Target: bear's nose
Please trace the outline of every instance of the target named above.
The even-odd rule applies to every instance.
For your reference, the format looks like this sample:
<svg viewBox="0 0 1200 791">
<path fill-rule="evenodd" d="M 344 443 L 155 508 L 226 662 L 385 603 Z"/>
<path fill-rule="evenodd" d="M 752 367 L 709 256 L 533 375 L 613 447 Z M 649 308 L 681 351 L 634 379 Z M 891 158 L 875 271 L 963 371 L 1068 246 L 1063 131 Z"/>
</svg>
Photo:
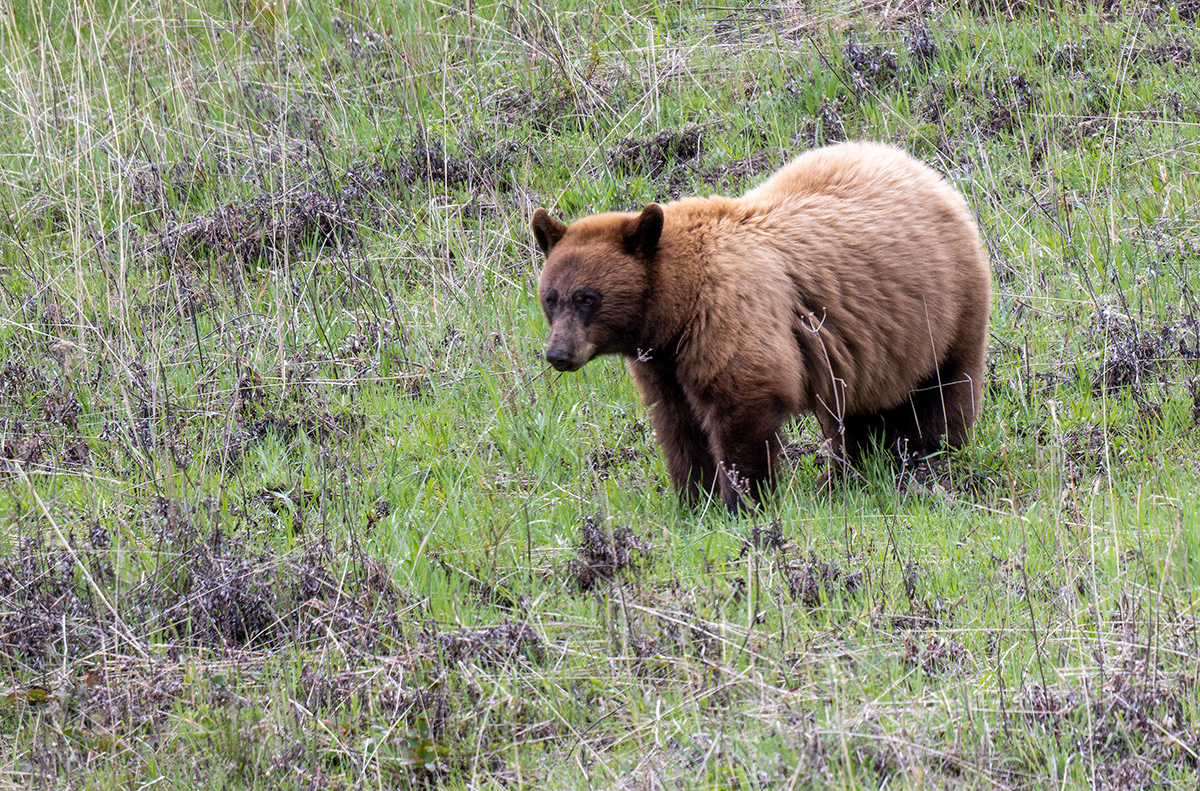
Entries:
<svg viewBox="0 0 1200 791">
<path fill-rule="evenodd" d="M 560 371 L 565 371 L 570 367 L 571 359 L 568 352 L 559 348 L 551 348 L 546 351 L 545 358 L 555 368 Z"/>
</svg>

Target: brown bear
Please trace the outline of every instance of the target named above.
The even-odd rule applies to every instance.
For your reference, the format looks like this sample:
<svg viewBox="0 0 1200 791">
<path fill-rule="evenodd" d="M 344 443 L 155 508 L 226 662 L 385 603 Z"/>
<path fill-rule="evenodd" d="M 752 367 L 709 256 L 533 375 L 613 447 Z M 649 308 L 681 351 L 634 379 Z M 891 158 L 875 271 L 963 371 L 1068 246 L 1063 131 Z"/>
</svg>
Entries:
<svg viewBox="0 0 1200 791">
<path fill-rule="evenodd" d="M 639 213 L 609 213 L 581 218 L 567 227 L 539 207 L 532 219 L 533 233 L 546 258 L 538 295 L 551 329 L 545 359 L 559 371 L 575 371 L 600 354 L 623 354 L 647 407 L 673 483 L 687 502 L 716 489 L 732 511 L 758 499 L 772 486 L 782 424 L 797 413 L 814 412 L 836 462 L 854 461 L 873 441 L 917 455 L 963 444 L 981 404 L 990 298 L 990 270 L 977 227 L 963 198 L 933 170 L 899 150 L 884 144 L 853 142 L 807 151 L 741 197 L 686 198 L 662 205 L 652 203 Z"/>
</svg>

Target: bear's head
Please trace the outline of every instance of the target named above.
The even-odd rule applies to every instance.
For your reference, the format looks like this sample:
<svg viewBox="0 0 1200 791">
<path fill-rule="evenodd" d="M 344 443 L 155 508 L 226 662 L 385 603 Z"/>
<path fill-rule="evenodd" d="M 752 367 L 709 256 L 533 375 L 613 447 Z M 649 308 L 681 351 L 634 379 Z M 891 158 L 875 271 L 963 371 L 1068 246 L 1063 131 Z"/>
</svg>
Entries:
<svg viewBox="0 0 1200 791">
<path fill-rule="evenodd" d="M 652 271 L 664 222 L 663 207 L 651 202 L 641 213 L 611 213 L 586 217 L 566 226 L 539 207 L 533 216 L 532 227 L 537 242 L 546 257 L 538 288 L 539 300 L 551 328 L 545 357 L 559 371 L 576 371 L 597 356 L 608 354 L 636 355 L 651 290 Z"/>
</svg>

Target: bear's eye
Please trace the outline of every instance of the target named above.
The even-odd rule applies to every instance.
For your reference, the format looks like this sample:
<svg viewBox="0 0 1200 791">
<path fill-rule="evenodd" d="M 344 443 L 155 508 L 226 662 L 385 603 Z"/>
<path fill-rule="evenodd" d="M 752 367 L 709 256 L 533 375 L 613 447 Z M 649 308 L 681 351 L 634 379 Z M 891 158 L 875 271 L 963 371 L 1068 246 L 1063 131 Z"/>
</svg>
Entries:
<svg viewBox="0 0 1200 791">
<path fill-rule="evenodd" d="M 588 326 L 601 307 L 602 301 L 602 295 L 593 289 L 584 287 L 576 291 L 571 295 L 571 299 L 574 304 L 576 312 L 582 321 L 584 326 Z"/>
<path fill-rule="evenodd" d="M 556 305 L 558 301 L 558 294 L 556 290 L 552 289 L 545 294 L 544 300 L 547 306 L 552 307 Z"/>
</svg>

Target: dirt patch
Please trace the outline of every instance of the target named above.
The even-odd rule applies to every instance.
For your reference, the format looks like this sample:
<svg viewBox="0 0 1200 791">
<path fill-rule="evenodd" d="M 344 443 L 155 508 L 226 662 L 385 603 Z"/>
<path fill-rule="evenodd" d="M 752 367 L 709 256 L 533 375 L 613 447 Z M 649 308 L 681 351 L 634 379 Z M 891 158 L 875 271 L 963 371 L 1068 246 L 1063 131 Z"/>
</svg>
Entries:
<svg viewBox="0 0 1200 791">
<path fill-rule="evenodd" d="M 1160 93 L 1152 103 L 1153 107 L 1159 108 L 1166 113 L 1167 118 L 1174 121 L 1195 122 L 1200 116 L 1200 105 L 1188 103 L 1183 95 L 1177 91 L 1168 89 Z"/>
<path fill-rule="evenodd" d="M 62 382 L 57 382 L 53 388 L 45 394 L 42 405 L 43 418 L 48 422 L 59 424 L 69 430 L 73 431 L 78 429 L 78 418 L 81 412 L 81 407 L 73 392 L 62 387 Z"/>
<path fill-rule="evenodd" d="M 925 91 L 921 94 L 917 112 L 920 119 L 929 123 L 936 124 L 942 122 L 948 103 L 947 90 L 944 85 L 935 82 Z"/>
<path fill-rule="evenodd" d="M 815 116 L 804 119 L 792 143 L 799 149 L 809 149 L 846 140 L 847 134 L 843 112 L 843 101 L 839 98 L 835 99 L 823 98 L 820 107 Z"/>
<path fill-rule="evenodd" d="M 1154 64 L 1163 65 L 1186 66 L 1200 61 L 1200 52 L 1193 41 L 1187 38 L 1179 37 L 1165 42 L 1141 47 L 1132 47 L 1127 51 L 1131 59 Z M 1200 1 L 1193 4 L 1196 9 L 1200 9 Z"/>
<path fill-rule="evenodd" d="M 1097 425 L 1084 425 L 1070 430 L 1051 440 L 1061 448 L 1069 465 L 1068 473 L 1078 474 L 1081 469 L 1097 466 L 1106 466 L 1110 449 L 1115 441 L 1119 440 L 1119 432 L 1113 428 L 1107 429 Z"/>
<path fill-rule="evenodd" d="M 394 611 L 400 595 L 388 577 L 366 558 L 360 557 L 349 565 L 354 576 L 346 577 L 328 544 L 319 544 L 297 557 L 285 557 L 268 550 L 253 550 L 237 540 L 214 534 L 202 545 L 193 543 L 157 587 L 144 587 L 140 592 L 151 613 L 162 612 L 156 619 L 169 634 L 192 643 L 223 645 L 229 647 L 255 646 L 268 647 L 284 642 L 332 646 L 351 653 L 377 653 L 404 641 L 405 627 Z"/>
<path fill-rule="evenodd" d="M 782 523 L 777 519 L 765 526 L 757 524 L 752 526 L 749 536 L 743 540 L 743 546 L 738 558 L 745 557 L 751 549 L 761 551 L 784 552 L 790 545 L 782 530 Z"/>
<path fill-rule="evenodd" d="M 84 411 L 71 386 L 61 377 L 49 378 L 34 368 L 17 361 L 8 361 L 0 370 L 0 410 L 3 414 L 0 418 L 0 473 L 16 470 L 14 466 L 3 461 L 14 462 L 26 467 L 37 465 L 55 466 L 60 464 L 77 469 L 89 466 L 91 462 L 91 450 L 85 437 L 81 435 L 80 421 Z M 49 309 L 47 313 L 58 313 Z"/>
<path fill-rule="evenodd" d="M 23 361 L 9 359 L 0 369 L 0 404 L 11 407 L 25 406 L 35 393 L 46 390 L 49 384 L 47 377 L 35 368 L 26 365 Z"/>
<path fill-rule="evenodd" d="M 1087 115 L 1068 120 L 1057 134 L 1060 145 L 1065 148 L 1073 148 L 1089 140 L 1102 139 L 1118 139 L 1123 137 L 1142 120 L 1132 115 L 1118 118 L 1106 113 Z"/>
<path fill-rule="evenodd" d="M 611 538 L 607 530 L 605 519 L 598 514 L 584 519 L 576 549 L 576 556 L 567 564 L 567 573 L 579 589 L 586 591 L 614 579 L 619 573 L 635 570 L 648 559 L 651 546 L 649 542 L 638 536 L 628 527 L 613 527 Z"/>
<path fill-rule="evenodd" d="M 388 175 L 391 181 L 403 184 L 439 184 L 445 186 L 457 186 L 466 182 L 470 176 L 471 164 L 467 158 L 448 155 L 441 140 L 426 138 L 412 144 L 410 152 L 393 160 Z"/>
<path fill-rule="evenodd" d="M 609 166 L 619 175 L 643 174 L 651 178 L 658 177 L 671 162 L 684 162 L 697 159 L 701 154 L 705 128 L 698 125 L 690 125 L 681 128 L 665 130 L 657 134 L 642 138 L 624 138 L 611 149 L 607 158 Z"/>
<path fill-rule="evenodd" d="M 528 144 L 511 138 L 490 139 L 476 131 L 469 132 L 459 139 L 451 141 L 459 153 L 451 154 L 442 139 L 428 136 L 424 131 L 420 131 L 407 142 L 393 141 L 389 151 L 371 163 L 351 170 L 345 179 L 350 185 L 344 194 L 349 202 L 368 202 L 373 193 L 381 191 L 396 195 L 400 186 L 422 185 L 434 189 L 462 188 L 476 196 L 483 190 L 507 191 L 516 185 L 511 171 L 524 158 L 538 161 L 537 151 Z"/>
<path fill-rule="evenodd" d="M 1022 116 L 1035 106 L 1036 96 L 1034 87 L 1025 74 L 1017 73 L 1006 77 L 994 76 L 988 79 L 983 90 L 984 102 L 988 109 L 984 130 L 989 135 L 1012 132 L 1020 127 Z"/>
<path fill-rule="evenodd" d="M 1001 18 L 1009 22 L 1032 15 L 1040 16 L 1052 12 L 1043 0 L 966 0 L 965 5 L 972 13 L 983 18 Z M 1121 0 L 1100 0 L 1096 4 L 1100 10 L 1110 15 L 1120 13 L 1123 7 Z M 1152 16 L 1158 16 L 1141 3 L 1129 11 Z M 1161 11 L 1162 6 L 1155 6 Z"/>
<path fill-rule="evenodd" d="M 897 477 L 897 487 L 900 492 L 920 492 L 937 495 L 950 501 L 960 497 L 976 501 L 986 501 L 994 494 L 999 482 L 988 475 L 988 470 L 976 468 L 968 464 L 960 464 L 945 456 L 938 456 L 918 459 L 905 455 L 900 458 L 901 468 Z"/>
<path fill-rule="evenodd" d="M 475 133 L 451 142 L 462 154 L 450 154 L 442 140 L 419 130 L 409 138 L 393 140 L 382 152 L 333 174 L 318 147 L 304 154 L 308 172 L 294 180 L 311 185 L 322 181 L 324 186 L 289 192 L 264 191 L 250 200 L 230 202 L 186 222 L 169 223 L 158 235 L 160 252 L 169 262 L 207 255 L 231 256 L 243 266 L 254 264 L 269 267 L 308 248 L 342 249 L 355 240 L 360 223 L 378 225 L 388 217 L 385 198 L 399 198 L 402 189 L 416 185 L 445 190 L 465 188 L 474 195 L 485 189 L 507 190 L 514 186 L 512 168 L 522 157 L 537 157 L 528 145 L 511 139 L 489 140 Z"/>
<path fill-rule="evenodd" d="M 496 94 L 492 101 L 494 107 L 501 119 L 510 123 L 527 122 L 540 131 L 547 132 L 578 114 L 578 106 L 574 95 L 556 83 L 547 83 L 534 90 L 529 90 L 522 87 L 512 87 Z"/>
<path fill-rule="evenodd" d="M 1040 62 L 1048 64 L 1058 71 L 1072 72 L 1077 71 L 1086 65 L 1091 55 L 1090 47 L 1084 43 L 1068 41 L 1051 49 L 1040 52 L 1038 57 Z"/>
<path fill-rule="evenodd" d="M 6 603 L 0 612 L 0 663 L 7 657 L 19 657 L 37 669 L 44 667 L 48 647 L 57 640 L 73 655 L 92 646 L 92 641 L 81 636 L 77 629 L 62 629 L 63 622 L 72 625 L 91 620 L 93 600 L 89 590 L 79 590 L 74 577 L 76 557 L 69 549 L 50 550 L 38 535 L 24 541 L 14 554 L 0 560 L 0 594 Z"/>
<path fill-rule="evenodd" d="M 79 437 L 68 442 L 64 448 L 62 458 L 63 464 L 69 467 L 82 468 L 90 466 L 91 462 L 91 454 L 90 447 L 85 439 Z"/>
<path fill-rule="evenodd" d="M 224 427 L 220 442 L 210 445 L 202 463 L 232 472 L 240 468 L 245 452 L 268 437 L 276 438 L 290 447 L 302 437 L 326 447 L 338 447 L 352 440 L 361 440 L 370 436 L 371 431 L 366 414 L 348 409 L 334 412 L 320 407 L 320 402 L 293 387 L 283 396 L 280 387 L 268 384 L 258 372 L 243 363 L 240 372 L 233 384 L 232 411 L 236 421 Z M 170 451 L 179 463 L 186 467 L 191 459 L 190 441 L 181 423 L 169 426 L 157 435 L 157 446 Z M 289 359 L 285 371 L 289 385 L 302 382 L 316 370 L 316 364 L 308 362 L 308 352 L 297 352 Z M 145 406 L 137 413 L 147 426 L 145 442 L 153 444 L 148 432 L 151 410 Z M 345 381 L 352 382 L 361 371 L 352 369 Z"/>
<path fill-rule="evenodd" d="M 1098 308 L 1085 315 L 1071 314 L 1070 320 L 1081 328 L 1076 334 L 1080 342 L 1079 348 L 1024 378 L 1029 399 L 1061 398 L 1061 391 L 1081 387 L 1091 390 L 1096 397 L 1127 393 L 1138 409 L 1139 421 L 1150 424 L 1159 422 L 1163 404 L 1171 394 L 1183 388 L 1190 397 L 1189 385 L 1200 362 L 1200 320 L 1191 314 L 1175 315 L 1170 311 L 1162 318 L 1140 318 L 1111 303 Z M 1086 458 L 1091 441 L 1085 438 L 1088 434 L 1103 438 L 1104 432 L 1097 427 L 1085 427 L 1051 439 L 1061 443 L 1064 439 L 1072 457 L 1078 449 Z M 1007 397 L 1002 389 L 989 394 L 1001 399 Z M 1038 441 L 1047 441 L 1047 433 L 1042 429 Z M 1028 369 L 1028 362 L 1021 362 Z"/>
<path fill-rule="evenodd" d="M 790 439 L 783 443 L 780 453 L 782 458 L 793 464 L 797 464 L 809 459 L 822 460 L 822 449 L 824 444 L 822 439 L 805 438 L 807 439 Z M 799 434 L 799 426 L 795 433 Z"/>
<path fill-rule="evenodd" d="M 293 414 L 278 414 L 269 410 L 246 427 L 250 438 L 259 439 L 271 434 L 286 442 L 291 442 L 302 436 L 319 443 L 335 440 L 344 440 L 354 437 L 362 437 L 367 422 L 365 414 L 352 412 L 331 413 L 327 411 L 305 409 Z"/>
<path fill-rule="evenodd" d="M 126 169 L 129 179 L 128 196 L 134 207 L 172 216 L 176 210 L 208 198 L 224 179 L 236 176 L 241 169 L 228 158 L 219 153 L 197 155 L 171 162 L 149 162 L 139 165 L 128 163 Z M 303 151 L 298 151 L 286 161 L 289 166 L 302 165 L 304 158 Z M 277 162 L 284 159 L 274 155 Z"/>
<path fill-rule="evenodd" d="M 0 448 L 0 459 L 18 462 L 25 467 L 36 464 L 42 460 L 44 450 L 51 440 L 50 436 L 44 433 L 27 429 L 22 421 L 12 418 L 5 418 L 3 438 Z"/>
<path fill-rule="evenodd" d="M 717 192 L 731 192 L 741 190 L 748 181 L 759 178 L 768 173 L 779 160 L 767 151 L 759 151 L 747 157 L 701 168 L 696 172 L 702 182 Z"/>
</svg>

